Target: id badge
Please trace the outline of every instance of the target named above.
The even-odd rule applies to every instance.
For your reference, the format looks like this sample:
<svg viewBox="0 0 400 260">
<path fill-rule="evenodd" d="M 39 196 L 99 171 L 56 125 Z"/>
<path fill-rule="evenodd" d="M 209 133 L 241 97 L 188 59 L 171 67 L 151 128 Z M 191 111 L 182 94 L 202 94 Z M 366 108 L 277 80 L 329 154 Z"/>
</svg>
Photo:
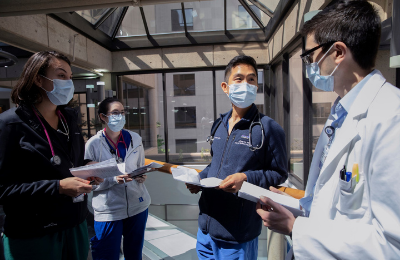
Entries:
<svg viewBox="0 0 400 260">
<path fill-rule="evenodd" d="M 85 193 L 84 193 L 80 195 L 78 195 L 78 196 L 73 198 L 73 203 L 81 202 L 85 200 L 84 199 Z"/>
<path fill-rule="evenodd" d="M 325 146 L 324 150 L 323 150 L 319 164 L 319 169 L 321 170 L 324 163 L 326 159 L 330 148 L 328 147 L 330 146 Z"/>
</svg>

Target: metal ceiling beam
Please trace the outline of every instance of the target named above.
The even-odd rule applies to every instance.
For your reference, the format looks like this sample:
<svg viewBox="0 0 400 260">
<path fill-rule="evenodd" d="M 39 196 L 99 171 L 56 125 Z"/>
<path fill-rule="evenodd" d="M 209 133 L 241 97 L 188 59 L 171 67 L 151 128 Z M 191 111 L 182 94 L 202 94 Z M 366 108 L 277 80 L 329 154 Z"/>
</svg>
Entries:
<svg viewBox="0 0 400 260">
<path fill-rule="evenodd" d="M 262 11 L 270 17 L 272 18 L 274 14 L 275 13 L 271 10 L 258 0 L 248 0 L 252 3 Z"/>
<path fill-rule="evenodd" d="M 262 30 L 264 31 L 265 29 L 263 24 L 259 17 L 258 17 L 250 7 L 245 0 L 238 0 L 248 13 Z"/>
<path fill-rule="evenodd" d="M 161 4 L 185 2 L 191 2 L 194 0 L 94 0 L 88 1 L 56 0 L 43 0 L 39 1 L 25 0 L 0 0 L 0 17 L 12 16 L 29 15 L 37 14 L 60 13 L 70 12 L 84 10 L 119 7 L 130 6 L 140 6 Z M 211 0 L 195 0 L 198 1 L 213 1 Z"/>
<path fill-rule="evenodd" d="M 227 0 L 224 0 L 224 29 L 226 35 L 227 33 Z"/>
<path fill-rule="evenodd" d="M 94 28 L 97 29 L 98 29 L 103 22 L 118 8 L 116 7 L 114 8 L 109 8 L 98 20 L 94 25 Z"/>
<path fill-rule="evenodd" d="M 292 5 L 294 4 L 295 0 L 280 0 L 276 8 L 275 7 L 274 15 L 270 20 L 266 26 L 265 29 L 265 35 L 266 41 L 268 41 L 278 27 L 278 26 L 285 16 L 289 10 Z"/>
<path fill-rule="evenodd" d="M 150 42 L 154 47 L 158 47 L 159 45 L 153 38 L 150 34 L 148 27 L 147 20 L 146 20 L 144 11 L 143 7 L 140 7 L 140 10 L 143 23 L 146 33 L 147 37 Z"/>
<path fill-rule="evenodd" d="M 184 23 L 185 35 L 189 34 L 188 33 L 186 20 L 186 16 L 185 11 L 184 4 L 185 3 L 181 2 L 181 6 L 182 12 Z"/>
<path fill-rule="evenodd" d="M 193 44 L 197 44 L 197 42 L 191 35 L 188 31 L 187 28 L 186 16 L 185 12 L 184 3 L 182 2 L 181 1 L 182 13 L 184 21 L 184 25 L 185 33 L 186 38 Z"/>
<path fill-rule="evenodd" d="M 126 14 L 129 7 L 130 6 L 125 6 L 123 10 L 120 17 L 119 17 L 116 27 L 114 28 L 113 35 L 112 33 L 111 39 L 114 40 L 117 34 L 119 29 Z"/>
</svg>

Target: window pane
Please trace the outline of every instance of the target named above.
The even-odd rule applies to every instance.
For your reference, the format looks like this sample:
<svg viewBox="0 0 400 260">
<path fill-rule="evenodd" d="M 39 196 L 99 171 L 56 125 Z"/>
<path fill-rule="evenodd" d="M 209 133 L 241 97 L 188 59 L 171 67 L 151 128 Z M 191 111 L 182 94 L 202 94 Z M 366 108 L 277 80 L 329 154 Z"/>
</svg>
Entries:
<svg viewBox="0 0 400 260">
<path fill-rule="evenodd" d="M 256 6 L 252 4 L 249 0 L 246 0 L 247 3 L 251 8 L 259 19 L 260 19 L 264 26 L 266 26 L 271 18 L 269 16 Z"/>
<path fill-rule="evenodd" d="M 197 150 L 197 143 L 196 145 L 197 139 L 176 139 L 176 150 L 180 153 L 195 153 Z"/>
<path fill-rule="evenodd" d="M 176 107 L 174 108 L 175 118 L 175 128 L 196 128 L 196 107 Z"/>
<path fill-rule="evenodd" d="M 260 70 L 258 70 L 258 88 L 257 93 L 260 94 L 258 93 L 263 93 L 264 81 L 264 74 L 262 69 Z"/>
<path fill-rule="evenodd" d="M 239 4 L 238 0 L 227 0 L 227 30 L 238 29 L 243 29 L 260 28 L 243 6 Z M 271 18 L 255 6 L 247 2 L 256 15 L 260 19 L 265 27 L 268 23 Z"/>
<path fill-rule="evenodd" d="M 117 25 L 119 19 L 122 14 L 123 10 L 124 7 L 120 7 L 112 13 L 100 26 L 99 29 L 101 30 L 108 35 L 111 36 L 114 31 L 114 30 Z"/>
<path fill-rule="evenodd" d="M 165 161 L 165 152 L 164 119 L 162 81 L 161 74 L 145 74 L 143 75 L 136 75 L 122 76 L 123 86 L 123 98 L 126 111 L 126 123 L 125 128 L 137 133 L 141 136 L 146 158 L 162 161 Z M 137 84 L 132 83 L 137 81 Z"/>
<path fill-rule="evenodd" d="M 143 22 L 139 7 L 136 7 L 130 6 L 124 18 L 117 34 L 117 37 L 130 36 L 146 35 L 146 33 Z"/>
<path fill-rule="evenodd" d="M 293 52 L 290 56 L 289 63 L 289 77 L 290 99 L 290 159 L 290 173 L 296 176 L 302 181 L 304 180 L 303 165 L 303 95 L 302 72 L 302 62 L 299 56 L 302 53 L 300 48 Z"/>
<path fill-rule="evenodd" d="M 258 0 L 258 2 L 259 2 L 269 9 L 270 11 L 274 12 L 280 0 Z M 248 4 L 250 2 L 247 0 Z"/>
<path fill-rule="evenodd" d="M 232 107 L 230 100 L 226 93 L 222 91 L 221 84 L 223 82 L 225 82 L 224 75 L 224 70 L 218 70 L 220 71 L 216 71 L 216 83 L 215 81 L 216 87 L 216 100 L 217 114 L 217 118 L 222 114 L 228 112 Z"/>
<path fill-rule="evenodd" d="M 175 9 L 171 10 L 171 23 L 172 31 L 184 31 L 184 18 L 182 13 L 182 9 Z M 192 30 L 193 28 L 193 9 L 186 9 L 185 7 L 185 15 L 187 27 L 188 31 L 189 29 Z"/>
<path fill-rule="evenodd" d="M 205 31 L 224 30 L 224 16 L 223 14 L 224 10 L 223 6 L 225 1 L 221 0 L 212 0 L 214 1 L 192 2 L 185 2 L 184 4 L 185 8 L 189 8 L 193 9 L 191 19 L 192 17 L 192 23 L 191 28 L 188 28 L 188 31 Z M 186 17 L 187 21 L 188 21 L 187 15 Z"/>
<path fill-rule="evenodd" d="M 106 8 L 102 9 L 98 9 L 86 10 L 76 11 L 76 13 L 84 18 L 89 22 L 93 24 L 95 24 L 98 20 L 108 9 L 109 8 Z"/>
<path fill-rule="evenodd" d="M 236 22 L 237 22 L 237 28 L 257 28 L 258 26 L 257 24 L 243 6 L 239 5 L 238 8 L 238 18 Z M 251 5 L 252 10 L 259 16 L 261 11 L 257 8 L 255 6 Z"/>
<path fill-rule="evenodd" d="M 195 74 L 175 74 L 177 75 L 173 75 L 174 87 L 174 96 L 194 96 L 195 94 Z"/>
<path fill-rule="evenodd" d="M 168 120 L 168 147 L 170 162 L 179 164 L 192 162 L 208 164 L 211 160 L 210 151 L 210 144 L 205 141 L 210 132 L 213 121 L 213 96 L 212 71 L 195 71 L 197 72 L 179 73 L 166 73 L 167 114 Z M 177 90 L 177 85 L 190 90 L 190 95 L 179 95 L 182 91 L 182 89 Z M 185 142 L 176 140 L 190 140 Z"/>
<path fill-rule="evenodd" d="M 143 7 L 150 34 L 171 33 L 179 30 L 173 30 L 172 25 L 173 14 L 172 10 L 181 10 L 181 3 L 172 3 L 168 4 L 149 5 Z M 182 26 L 179 31 L 184 31 L 184 27 Z M 179 24 L 179 19 L 178 22 Z"/>
</svg>

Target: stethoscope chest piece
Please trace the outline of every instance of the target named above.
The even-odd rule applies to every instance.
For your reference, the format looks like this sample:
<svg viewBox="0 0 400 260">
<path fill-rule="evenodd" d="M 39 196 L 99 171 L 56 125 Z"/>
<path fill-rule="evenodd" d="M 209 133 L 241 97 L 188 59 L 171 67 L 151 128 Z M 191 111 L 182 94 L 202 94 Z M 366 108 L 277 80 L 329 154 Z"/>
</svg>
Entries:
<svg viewBox="0 0 400 260">
<path fill-rule="evenodd" d="M 61 163 L 61 159 L 58 155 L 54 155 L 50 160 L 50 162 L 54 165 L 60 165 Z"/>
</svg>

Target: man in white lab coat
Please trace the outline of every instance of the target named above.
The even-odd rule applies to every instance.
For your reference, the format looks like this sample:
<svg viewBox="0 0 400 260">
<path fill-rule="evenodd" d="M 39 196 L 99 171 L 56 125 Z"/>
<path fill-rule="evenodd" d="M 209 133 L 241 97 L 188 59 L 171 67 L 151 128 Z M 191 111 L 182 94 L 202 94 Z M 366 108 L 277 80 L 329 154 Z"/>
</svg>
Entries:
<svg viewBox="0 0 400 260">
<path fill-rule="evenodd" d="M 380 19 L 372 5 L 365 1 L 339 1 L 337 3 L 324 9 L 304 25 L 302 32 L 306 39 L 306 51 L 301 56 L 306 65 L 308 76 L 315 87 L 327 91 L 335 91 L 339 96 L 335 102 L 315 149 L 304 198 L 299 201 L 305 212 L 304 217 L 294 217 L 287 209 L 267 198 L 260 198 L 265 205 L 258 204 L 257 211 L 264 221 L 264 225 L 277 232 L 293 236 L 293 251 L 296 259 L 400 259 L 400 90 L 388 83 L 379 71 L 374 69 L 380 38 Z M 344 166 L 350 174 L 340 173 Z M 354 168 L 358 164 L 358 176 Z"/>
</svg>

